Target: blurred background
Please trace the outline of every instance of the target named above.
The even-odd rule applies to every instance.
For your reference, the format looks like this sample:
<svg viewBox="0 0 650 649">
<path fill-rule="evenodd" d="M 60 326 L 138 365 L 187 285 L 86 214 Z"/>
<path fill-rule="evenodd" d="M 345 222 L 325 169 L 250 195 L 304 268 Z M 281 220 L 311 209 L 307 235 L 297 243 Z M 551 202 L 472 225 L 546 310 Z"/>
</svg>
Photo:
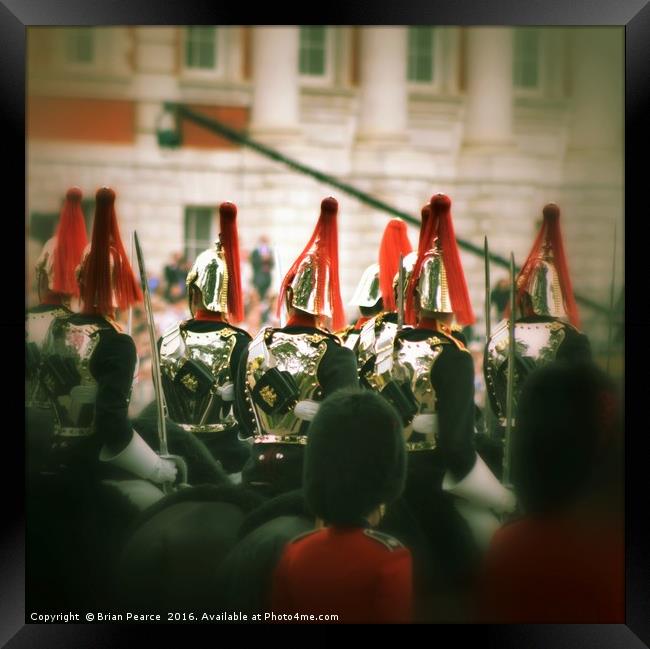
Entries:
<svg viewBox="0 0 650 649">
<path fill-rule="evenodd" d="M 339 201 L 340 274 L 344 303 L 350 299 L 365 267 L 376 260 L 383 228 L 391 215 L 189 121 L 175 122 L 163 103 L 177 102 L 299 162 L 345 182 L 419 220 L 420 208 L 434 192 L 449 194 L 457 236 L 482 249 L 485 234 L 494 253 L 523 263 L 540 224 L 542 205 L 553 200 L 561 206 L 569 266 L 576 293 L 602 306 L 600 310 L 579 304 L 583 330 L 590 336 L 598 360 L 620 378 L 623 371 L 623 182 L 624 28 L 348 27 L 198 27 L 27 28 L 28 46 L 26 288 L 28 306 L 36 302 L 32 268 L 43 243 L 52 235 L 66 188 L 77 184 L 85 193 L 84 207 L 90 236 L 96 188 L 109 184 L 117 193 L 116 207 L 126 248 L 134 228 L 142 240 L 159 332 L 188 315 L 183 279 L 197 254 L 218 236 L 218 204 L 226 199 L 237 203 L 247 328 L 253 336 L 262 324 L 277 324 L 273 306 L 279 280 L 310 237 L 323 196 L 334 195 Z M 477 366 L 477 403 L 484 403 L 481 366 L 485 329 L 485 285 L 483 257 L 463 250 L 461 254 L 477 318 L 469 334 Z M 142 312 L 132 313 L 132 330 L 141 356 L 132 407 L 135 413 L 152 397 L 148 343 Z M 501 315 L 507 268 L 491 263 L 492 327 Z M 417 227 L 409 226 L 411 242 L 417 244 Z M 178 126 L 176 142 L 164 137 Z M 347 307 L 348 320 L 356 319 L 355 308 Z"/>
</svg>

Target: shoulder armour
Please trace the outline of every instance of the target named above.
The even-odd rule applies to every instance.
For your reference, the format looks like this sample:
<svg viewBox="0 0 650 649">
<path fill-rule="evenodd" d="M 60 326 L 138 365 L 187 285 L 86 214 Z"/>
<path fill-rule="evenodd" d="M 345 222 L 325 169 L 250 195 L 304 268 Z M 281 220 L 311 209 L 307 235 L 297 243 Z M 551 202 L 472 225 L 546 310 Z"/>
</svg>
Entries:
<svg viewBox="0 0 650 649">
<path fill-rule="evenodd" d="M 316 333 L 311 336 L 311 342 L 318 343 L 324 340 L 328 339 L 340 346 L 342 346 L 342 342 L 339 336 L 332 332 L 320 330 L 323 332 L 321 333 Z"/>
<path fill-rule="evenodd" d="M 365 535 L 381 544 L 390 551 L 394 551 L 405 547 L 399 540 L 389 535 L 370 528 L 368 528 L 363 531 Z"/>
<path fill-rule="evenodd" d="M 123 328 L 117 321 L 112 318 L 108 316 L 104 316 L 104 317 L 106 321 L 113 329 L 119 333 L 125 333 Z"/>
<path fill-rule="evenodd" d="M 340 330 L 336 332 L 334 332 L 334 335 L 338 338 L 343 342 L 344 342 L 345 338 L 349 335 L 352 330 L 354 330 L 354 324 L 351 324 Z"/>
<path fill-rule="evenodd" d="M 162 334 L 161 338 L 164 342 L 166 338 L 167 339 L 174 337 L 178 334 L 184 322 L 177 322 L 171 326 L 166 329 Z"/>
<path fill-rule="evenodd" d="M 297 542 L 320 531 L 320 529 L 312 529 L 314 530 L 309 530 L 300 534 L 289 541 L 290 545 Z"/>
<path fill-rule="evenodd" d="M 448 342 L 454 343 L 461 351 L 469 351 L 462 341 L 455 337 L 453 334 L 454 331 L 462 331 L 462 328 L 453 325 L 450 327 L 441 323 L 437 323 L 436 330 L 445 336 Z"/>
</svg>

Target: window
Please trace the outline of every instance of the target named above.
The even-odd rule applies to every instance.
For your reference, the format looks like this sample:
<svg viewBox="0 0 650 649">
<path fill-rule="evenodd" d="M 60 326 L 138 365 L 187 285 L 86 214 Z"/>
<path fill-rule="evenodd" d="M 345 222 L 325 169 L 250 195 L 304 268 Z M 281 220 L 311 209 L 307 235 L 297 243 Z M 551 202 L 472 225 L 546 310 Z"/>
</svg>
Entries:
<svg viewBox="0 0 650 649">
<path fill-rule="evenodd" d="M 316 77 L 320 77 L 325 76 L 326 72 L 327 54 L 326 27 L 300 27 L 299 71 L 301 75 Z"/>
<path fill-rule="evenodd" d="M 536 90 L 540 84 L 540 76 L 539 71 L 540 65 L 540 33 L 538 29 L 530 28 L 521 28 L 514 31 L 513 79 L 514 86 L 521 89 Z"/>
<path fill-rule="evenodd" d="M 185 44 L 185 67 L 197 69 L 213 69 L 217 67 L 217 32 L 215 27 L 190 27 L 186 29 Z"/>
<path fill-rule="evenodd" d="M 431 84 L 434 80 L 434 61 L 435 33 L 433 28 L 427 27 L 410 27 L 408 30 L 408 79 L 410 82 Z"/>
<path fill-rule="evenodd" d="M 95 36 L 93 28 L 74 28 L 66 30 L 65 43 L 65 59 L 67 63 L 78 64 L 90 64 L 94 62 L 95 56 Z"/>
<path fill-rule="evenodd" d="M 185 211 L 185 224 L 184 237 L 185 245 L 184 250 L 186 259 L 192 263 L 198 254 L 211 246 L 213 242 L 212 233 L 212 227 L 214 211 L 213 207 L 187 207 Z"/>
</svg>

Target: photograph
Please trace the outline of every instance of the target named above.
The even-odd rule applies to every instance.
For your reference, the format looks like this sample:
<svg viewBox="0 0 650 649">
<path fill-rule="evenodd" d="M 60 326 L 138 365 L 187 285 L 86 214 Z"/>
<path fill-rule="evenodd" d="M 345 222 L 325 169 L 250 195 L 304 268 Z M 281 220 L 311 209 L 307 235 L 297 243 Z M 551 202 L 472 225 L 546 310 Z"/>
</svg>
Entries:
<svg viewBox="0 0 650 649">
<path fill-rule="evenodd" d="M 626 29 L 624 25 L 430 24 L 305 25 L 27 25 L 25 31 L 25 624 L 118 623 L 626 625 L 625 319 L 626 221 Z"/>
</svg>

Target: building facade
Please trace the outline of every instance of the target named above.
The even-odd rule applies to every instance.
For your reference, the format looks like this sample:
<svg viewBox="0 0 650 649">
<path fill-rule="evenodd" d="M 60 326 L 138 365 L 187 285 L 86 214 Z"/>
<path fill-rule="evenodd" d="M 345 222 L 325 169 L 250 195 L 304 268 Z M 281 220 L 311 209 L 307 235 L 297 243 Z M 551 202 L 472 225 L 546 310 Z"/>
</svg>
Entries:
<svg viewBox="0 0 650 649">
<path fill-rule="evenodd" d="M 304 163 L 338 178 L 416 217 L 430 195 L 439 191 L 450 194 L 457 235 L 481 247 L 487 233 L 492 252 L 524 261 L 547 201 L 556 201 L 563 208 L 563 226 L 575 291 L 607 306 L 610 300 L 615 222 L 617 226 L 616 291 L 623 286 L 623 28 L 290 27 L 194 27 L 28 28 L 28 235 L 44 240 L 67 186 L 78 184 L 90 198 L 98 186 L 111 185 L 118 193 L 118 212 L 125 231 L 137 229 L 151 273 L 160 273 L 174 251 L 193 256 L 216 236 L 216 206 L 225 199 L 237 203 L 242 247 L 251 250 L 262 233 L 268 235 L 285 270 L 310 236 L 323 197 L 332 194 L 340 201 L 340 254 L 343 297 L 347 302 L 364 268 L 376 259 L 381 234 L 388 215 L 265 157 L 187 122 L 182 125 L 182 145 L 174 150 L 158 146 L 157 130 L 166 126 L 163 102 L 178 101 Z M 483 325 L 484 283 L 482 258 L 462 252 L 480 331 Z M 604 319 L 583 306 L 584 327 L 597 342 L 607 339 Z M 508 271 L 492 265 L 492 283 Z"/>
</svg>

